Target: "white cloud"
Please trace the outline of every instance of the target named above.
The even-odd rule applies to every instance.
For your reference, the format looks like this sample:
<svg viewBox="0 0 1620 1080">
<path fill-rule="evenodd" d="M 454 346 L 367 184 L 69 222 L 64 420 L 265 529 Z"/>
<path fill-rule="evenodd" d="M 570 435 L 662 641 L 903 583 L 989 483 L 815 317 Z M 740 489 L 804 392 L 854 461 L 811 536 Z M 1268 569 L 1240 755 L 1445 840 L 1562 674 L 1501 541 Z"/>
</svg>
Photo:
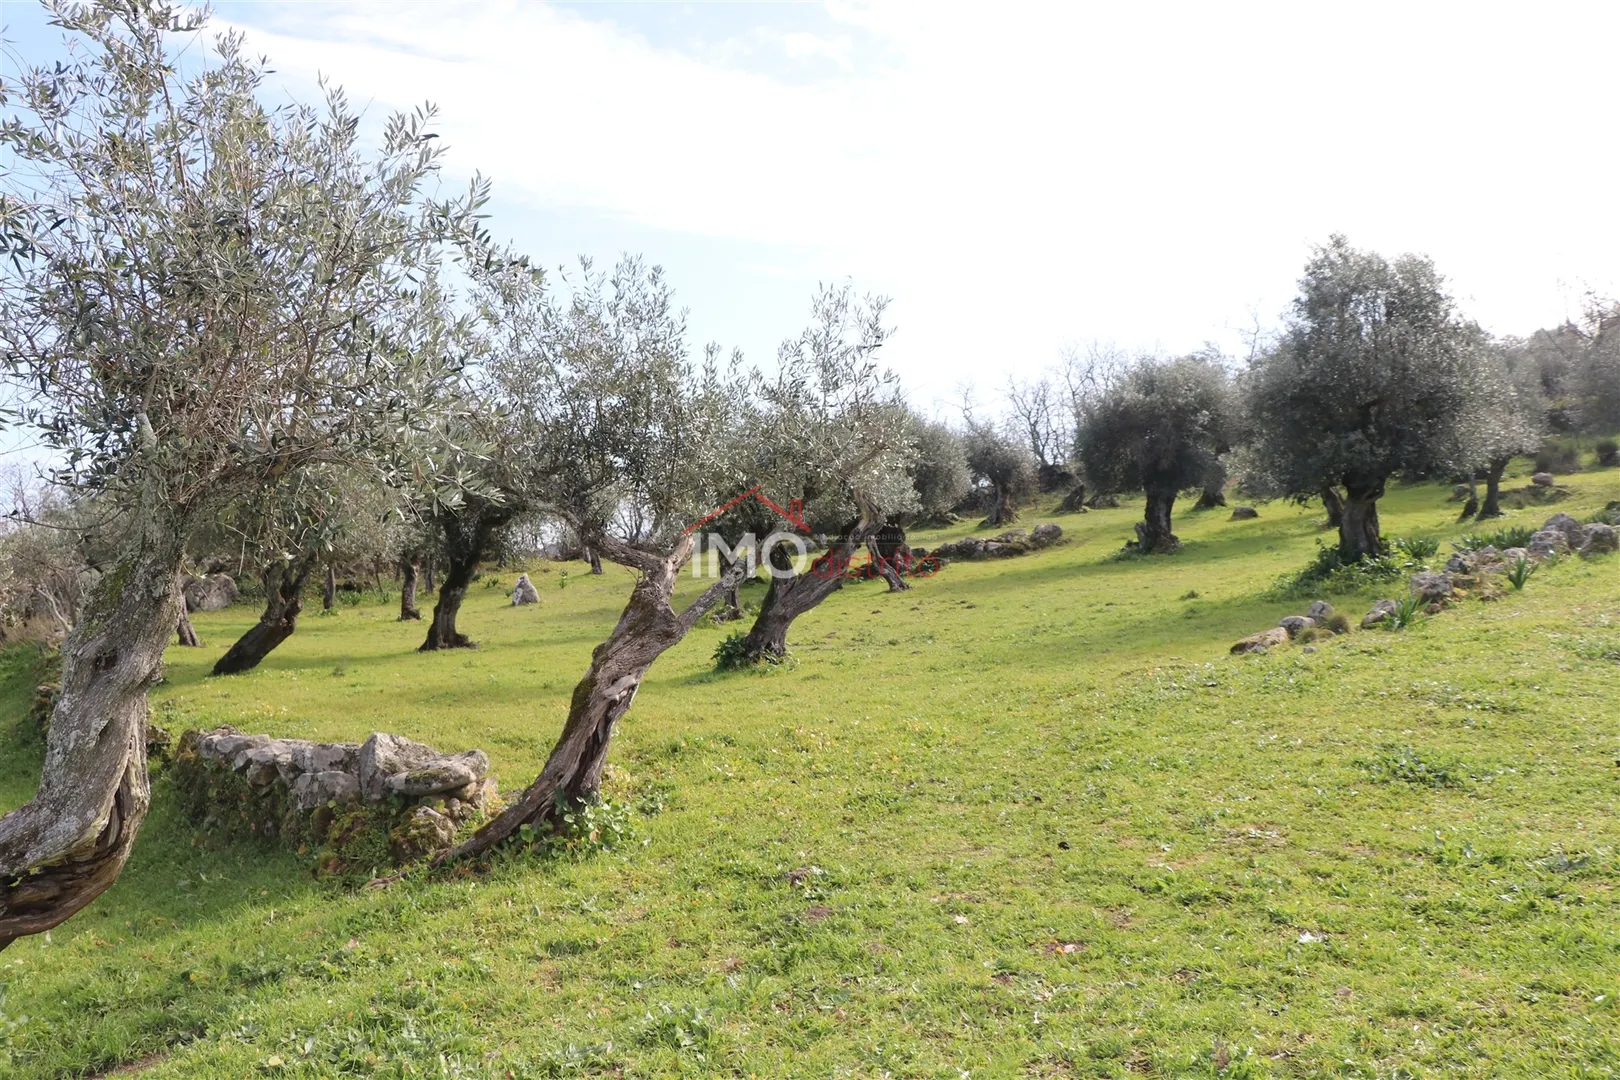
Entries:
<svg viewBox="0 0 1620 1080">
<path fill-rule="evenodd" d="M 325 4 L 245 11 L 250 42 L 299 83 L 318 68 L 382 107 L 438 101 L 456 160 L 494 175 L 500 189 L 538 208 L 596 213 L 652 231 L 745 241 L 765 250 L 780 287 L 805 297 L 815 279 L 837 273 L 893 295 L 901 331 L 890 358 L 913 380 L 951 388 L 972 371 L 982 387 L 1050 361 L 1062 340 L 1094 336 L 1183 350 L 1211 337 L 1231 342 L 1254 304 L 1269 318 L 1283 306 L 1310 243 L 1337 229 L 1367 247 L 1431 252 L 1489 327 L 1521 331 L 1561 317 L 1569 285 L 1613 285 L 1620 224 L 1607 210 L 1615 162 L 1608 133 L 1615 9 L 1370 6 L 1347 8 L 1083 5 L 832 6 L 826 33 L 772 27 L 769 8 L 738 8 L 752 52 L 748 67 L 653 42 L 604 18 L 511 2 L 470 5 Z M 766 45 L 784 53 L 780 78 L 761 67 Z M 805 56 L 825 61 L 811 80 L 790 65 Z M 679 251 L 651 252 L 679 275 Z"/>
</svg>

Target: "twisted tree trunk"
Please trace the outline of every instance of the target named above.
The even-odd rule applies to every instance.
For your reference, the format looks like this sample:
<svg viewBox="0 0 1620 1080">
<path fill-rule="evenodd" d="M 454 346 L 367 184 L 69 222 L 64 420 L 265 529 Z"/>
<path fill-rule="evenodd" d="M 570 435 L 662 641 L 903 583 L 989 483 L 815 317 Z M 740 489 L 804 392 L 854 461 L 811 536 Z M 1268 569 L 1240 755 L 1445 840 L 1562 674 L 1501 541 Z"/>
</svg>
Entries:
<svg viewBox="0 0 1620 1080">
<path fill-rule="evenodd" d="M 905 562 L 910 551 L 903 528 L 895 524 L 884 524 L 866 542 L 871 563 L 876 573 L 886 581 L 890 592 L 907 591 L 911 587 L 904 579 Z"/>
<path fill-rule="evenodd" d="M 482 503 L 476 507 L 465 507 L 461 513 L 445 515 L 441 520 L 446 542 L 445 551 L 448 564 L 438 595 L 426 638 L 419 651 L 477 647 L 476 643 L 457 630 L 456 620 L 467 589 L 477 572 L 478 565 L 495 549 L 500 531 L 515 514 L 508 504 Z"/>
<path fill-rule="evenodd" d="M 1339 529 L 1342 524 L 1345 507 L 1344 500 L 1334 485 L 1326 485 L 1320 491 L 1320 495 L 1327 513 L 1327 523 L 1330 528 Z"/>
<path fill-rule="evenodd" d="M 585 551 L 586 558 L 590 565 L 592 575 L 600 575 L 604 573 L 601 558 L 595 548 L 587 548 Z"/>
<path fill-rule="evenodd" d="M 331 611 L 335 605 L 337 587 L 336 582 L 335 568 L 330 562 L 326 565 L 323 595 L 323 610 Z"/>
<path fill-rule="evenodd" d="M 875 516 L 864 514 L 857 521 L 844 529 L 842 535 L 814 560 L 804 573 L 787 576 L 778 576 L 785 567 L 772 563 L 778 573 L 773 573 L 758 615 L 744 640 L 743 653 L 750 660 L 776 660 L 788 655 L 786 636 L 795 619 L 814 608 L 842 586 L 848 574 L 851 560 L 879 526 Z M 774 561 L 782 549 L 778 546 L 770 555 Z"/>
<path fill-rule="evenodd" d="M 423 572 L 423 587 L 430 593 L 434 592 L 436 588 L 436 577 L 435 572 L 436 566 L 434 558 L 430 557 L 425 561 Z"/>
<path fill-rule="evenodd" d="M 212 674 L 217 676 L 245 672 L 255 667 L 271 652 L 294 633 L 302 605 L 303 591 L 316 562 L 316 554 L 310 553 L 291 563 L 276 562 L 265 572 L 266 607 L 258 622 L 241 637 L 214 666 Z"/>
<path fill-rule="evenodd" d="M 1486 480 L 1487 486 L 1485 499 L 1477 515 L 1478 520 L 1503 516 L 1500 505 L 1500 485 L 1503 474 L 1511 459 L 1507 457 L 1491 459 L 1488 467 Z"/>
<path fill-rule="evenodd" d="M 677 643 L 743 574 L 747 564 L 741 563 L 712 583 L 694 603 L 677 614 L 670 602 L 679 570 L 691 555 L 693 539 L 684 535 L 670 554 L 660 559 L 615 542 L 605 548 L 609 557 L 643 571 L 612 634 L 594 650 L 588 672 L 575 688 L 562 734 L 537 779 L 498 816 L 463 843 L 439 856 L 437 863 L 486 851 L 512 835 L 524 824 L 557 824 L 565 808 L 597 797 L 608 748 L 617 722 L 628 712 L 645 672 L 662 653 Z"/>
<path fill-rule="evenodd" d="M 1377 501 L 1384 494 L 1384 478 L 1347 477 L 1345 479 L 1345 494 L 1339 530 L 1339 553 L 1342 561 L 1348 563 L 1378 556 L 1381 551 Z"/>
<path fill-rule="evenodd" d="M 147 689 L 159 676 L 164 649 L 185 605 L 176 586 L 184 548 L 179 532 L 149 523 L 115 566 L 93 588 L 80 621 L 62 644 L 61 693 L 51 715 L 42 778 L 33 800 L 0 819 L 0 949 L 18 937 L 52 929 L 80 910 L 114 882 L 126 861 L 150 801 L 146 759 Z"/>
<path fill-rule="evenodd" d="M 408 556 L 401 560 L 400 570 L 401 576 L 400 621 L 421 620 L 421 613 L 417 605 L 417 586 L 419 574 L 418 560 L 413 556 Z"/>
<path fill-rule="evenodd" d="M 178 644 L 187 647 L 201 647 L 201 644 L 190 621 L 187 607 L 182 596 L 179 606 L 179 616 L 177 628 Z"/>
<path fill-rule="evenodd" d="M 1171 530 L 1172 510 L 1177 494 L 1175 490 L 1165 491 L 1161 490 L 1147 492 L 1143 521 L 1135 526 L 1138 549 L 1144 554 L 1163 554 L 1172 553 L 1179 549 L 1179 540 Z"/>
</svg>

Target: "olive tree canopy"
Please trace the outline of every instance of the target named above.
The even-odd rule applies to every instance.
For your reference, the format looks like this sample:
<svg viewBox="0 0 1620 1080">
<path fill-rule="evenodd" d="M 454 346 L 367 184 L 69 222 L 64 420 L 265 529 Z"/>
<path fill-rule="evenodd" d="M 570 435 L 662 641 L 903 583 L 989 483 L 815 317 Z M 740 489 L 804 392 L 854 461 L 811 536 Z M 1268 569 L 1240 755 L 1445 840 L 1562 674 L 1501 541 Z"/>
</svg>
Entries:
<svg viewBox="0 0 1620 1080">
<path fill-rule="evenodd" d="M 1468 424 L 1471 384 L 1478 368 L 1478 331 L 1462 318 L 1430 259 L 1406 254 L 1392 261 L 1351 247 L 1343 236 L 1335 236 L 1308 261 L 1284 332 L 1274 350 L 1257 358 L 1247 378 L 1255 456 L 1280 490 L 1293 498 L 1309 498 L 1338 483 L 1345 487 L 1338 552 L 1347 561 L 1377 554 L 1380 546 L 1376 504 L 1392 474 L 1446 472 L 1472 465 L 1478 456 Z"/>
</svg>

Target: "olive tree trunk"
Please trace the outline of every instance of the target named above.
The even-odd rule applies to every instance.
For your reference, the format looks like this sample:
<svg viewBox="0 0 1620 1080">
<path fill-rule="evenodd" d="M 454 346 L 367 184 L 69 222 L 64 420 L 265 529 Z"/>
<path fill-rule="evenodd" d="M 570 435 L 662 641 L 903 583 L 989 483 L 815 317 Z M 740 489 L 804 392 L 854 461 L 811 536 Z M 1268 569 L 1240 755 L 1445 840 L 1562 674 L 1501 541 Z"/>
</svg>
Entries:
<svg viewBox="0 0 1620 1080">
<path fill-rule="evenodd" d="M 1384 493 L 1384 479 L 1370 480 L 1363 478 L 1352 479 L 1347 477 L 1339 530 L 1339 551 L 1341 560 L 1347 563 L 1378 556 L 1381 550 L 1377 501 Z"/>
<path fill-rule="evenodd" d="M 442 522 L 446 542 L 445 553 L 448 565 L 441 583 L 426 638 L 419 651 L 477 647 L 476 643 L 457 630 L 456 620 L 468 587 L 476 574 L 478 566 L 496 547 L 501 530 L 515 514 L 507 504 L 484 504 L 459 514 L 447 515 Z"/>
<path fill-rule="evenodd" d="M 603 549 L 611 559 L 638 568 L 642 573 L 614 630 L 593 652 L 588 671 L 575 688 L 564 728 L 539 776 L 503 812 L 460 845 L 442 854 L 436 861 L 442 862 L 486 851 L 505 840 L 525 824 L 557 823 L 564 808 L 597 797 L 609 745 L 616 725 L 629 710 L 646 671 L 661 654 L 679 642 L 747 570 L 742 562 L 714 582 L 686 609 L 677 613 L 670 603 L 678 573 L 693 551 L 693 537 L 684 536 L 669 555 L 659 558 L 614 542 Z"/>
<path fill-rule="evenodd" d="M 331 611 L 335 605 L 337 586 L 336 582 L 335 567 L 329 562 L 325 569 L 325 576 L 323 592 L 323 610 Z"/>
<path fill-rule="evenodd" d="M 181 602 L 179 606 L 179 615 L 177 627 L 178 644 L 187 647 L 201 647 L 201 644 L 190 621 L 187 607 L 182 596 Z"/>
<path fill-rule="evenodd" d="M 413 557 L 407 557 L 401 560 L 400 568 L 401 580 L 400 612 L 399 621 L 421 620 L 421 614 L 417 604 L 417 589 L 419 573 L 419 562 Z"/>
<path fill-rule="evenodd" d="M 751 660 L 777 660 L 787 655 L 787 633 L 795 620 L 818 605 L 843 585 L 853 556 L 877 529 L 877 520 L 864 516 L 845 530 L 843 535 L 812 562 L 805 572 L 790 576 L 780 576 L 773 574 L 758 615 L 744 640 L 744 656 Z"/>
<path fill-rule="evenodd" d="M 126 861 L 150 801 L 146 756 L 147 690 L 159 677 L 163 652 L 185 606 L 177 585 L 184 550 L 178 532 L 150 525 L 91 592 L 79 622 L 63 642 L 61 692 L 51 716 L 41 780 L 32 801 L 0 819 L 0 949 L 18 937 L 47 931 L 79 911 L 114 882 Z"/>
<path fill-rule="evenodd" d="M 871 563 L 876 573 L 885 580 L 891 593 L 905 591 L 910 588 L 903 575 L 904 562 L 910 551 L 903 528 L 895 524 L 885 524 L 866 540 Z"/>
<path fill-rule="evenodd" d="M 1478 520 L 1503 516 L 1500 505 L 1500 486 L 1502 477 L 1511 459 L 1504 457 L 1493 459 L 1489 462 L 1486 479 L 1486 495 L 1477 515 Z"/>
<path fill-rule="evenodd" d="M 1171 529 L 1172 509 L 1178 493 L 1171 491 L 1148 491 L 1145 502 L 1144 520 L 1135 526 L 1138 549 L 1145 554 L 1171 553 L 1179 549 L 1179 541 Z"/>
<path fill-rule="evenodd" d="M 585 556 L 590 565 L 592 575 L 600 575 L 604 573 L 601 558 L 595 548 L 587 548 L 585 552 Z"/>
<path fill-rule="evenodd" d="M 1319 493 L 1327 514 L 1328 527 L 1338 529 L 1342 525 L 1345 507 L 1344 500 L 1335 486 L 1326 484 Z"/>
<path fill-rule="evenodd" d="M 993 527 L 1007 525 L 1017 520 L 1017 513 L 1010 490 L 1004 488 L 1000 485 L 992 484 L 990 508 L 986 518 L 986 524 Z"/>
<path fill-rule="evenodd" d="M 243 635 L 215 664 L 212 674 L 217 676 L 244 672 L 253 669 L 271 652 L 294 633 L 302 605 L 303 592 L 316 561 L 315 554 L 307 554 L 294 562 L 273 564 L 265 573 L 266 607 L 258 622 Z"/>
</svg>

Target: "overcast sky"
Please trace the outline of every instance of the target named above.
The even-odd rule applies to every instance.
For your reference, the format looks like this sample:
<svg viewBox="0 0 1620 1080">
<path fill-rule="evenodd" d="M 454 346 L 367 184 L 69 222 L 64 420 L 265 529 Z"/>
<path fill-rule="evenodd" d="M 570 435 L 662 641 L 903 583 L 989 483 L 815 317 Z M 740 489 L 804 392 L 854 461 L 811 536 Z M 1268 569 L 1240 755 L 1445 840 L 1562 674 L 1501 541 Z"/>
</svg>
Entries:
<svg viewBox="0 0 1620 1080">
<path fill-rule="evenodd" d="M 700 340 L 714 339 L 763 361 L 804 322 L 817 281 L 843 280 L 892 297 L 897 336 L 885 351 L 924 408 L 946 409 L 970 380 L 988 404 L 1011 375 L 1035 375 L 1068 343 L 1102 338 L 1136 350 L 1187 351 L 1211 340 L 1235 352 L 1253 320 L 1275 325 L 1311 245 L 1340 230 L 1361 247 L 1432 254 L 1468 310 L 1495 333 L 1525 332 L 1575 313 L 1583 288 L 1615 291 L 1620 218 L 1614 211 L 1616 81 L 1611 50 L 1620 33 L 1620 5 L 987 4 L 620 4 L 222 3 L 217 22 L 236 25 L 275 63 L 274 92 L 311 99 L 317 71 L 341 83 L 374 117 L 427 100 L 437 103 L 455 169 L 490 174 L 499 197 L 493 226 L 547 265 L 634 250 L 667 267 Z M 30 57 L 53 40 L 26 5 L 7 0 L 8 39 Z"/>
</svg>

